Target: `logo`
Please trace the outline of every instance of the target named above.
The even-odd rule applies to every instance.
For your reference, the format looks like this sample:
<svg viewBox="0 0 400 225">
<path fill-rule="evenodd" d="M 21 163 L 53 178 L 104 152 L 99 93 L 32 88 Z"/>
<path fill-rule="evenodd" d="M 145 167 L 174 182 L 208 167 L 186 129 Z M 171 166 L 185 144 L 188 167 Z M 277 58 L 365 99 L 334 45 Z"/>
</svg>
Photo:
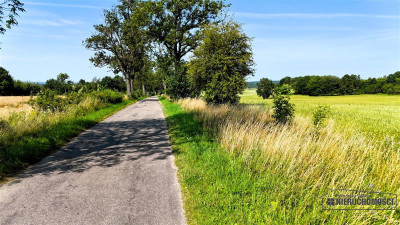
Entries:
<svg viewBox="0 0 400 225">
<path fill-rule="evenodd" d="M 329 189 L 326 194 L 319 197 L 323 210 L 397 210 L 397 194 L 368 191 L 357 190 L 337 189 Z"/>
</svg>

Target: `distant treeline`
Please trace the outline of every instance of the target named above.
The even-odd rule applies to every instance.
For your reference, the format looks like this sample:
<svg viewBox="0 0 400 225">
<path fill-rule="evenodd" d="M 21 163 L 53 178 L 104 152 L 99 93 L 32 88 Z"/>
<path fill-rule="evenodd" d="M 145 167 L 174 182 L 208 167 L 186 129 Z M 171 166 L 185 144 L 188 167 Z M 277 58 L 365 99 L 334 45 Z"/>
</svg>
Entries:
<svg viewBox="0 0 400 225">
<path fill-rule="evenodd" d="M 291 78 L 292 77 L 285 77 L 279 81 L 279 85 L 288 84 L 294 89 L 296 94 L 315 96 L 328 95 L 342 95 L 365 94 L 376 94 L 380 93 L 389 94 L 400 94 L 400 70 L 394 73 L 380 78 L 375 78 L 361 79 L 359 75 L 345 75 L 341 78 L 332 75 L 320 76 L 315 75 L 311 76 L 303 76 Z"/>
<path fill-rule="evenodd" d="M 84 92 L 89 92 L 98 90 L 109 89 L 115 91 L 125 93 L 127 87 L 125 79 L 118 75 L 113 76 L 115 77 L 106 76 L 101 79 L 94 78 L 92 81 L 86 81 L 82 78 L 78 83 L 69 80 L 69 75 L 65 73 L 60 73 L 54 80 L 53 78 L 48 80 L 44 83 L 36 83 L 19 81 L 14 79 L 6 69 L 0 67 L 0 96 L 23 96 L 36 95 L 44 89 L 49 89 L 60 95 L 63 95 L 72 91 L 76 92 L 81 90 Z M 159 93 L 163 90 L 163 83 L 153 74 L 147 76 L 148 79 L 136 79 L 131 83 L 132 91 L 131 96 L 136 98 L 152 94 Z"/>
<path fill-rule="evenodd" d="M 43 84 L 29 82 L 25 82 L 18 80 L 14 80 L 7 70 L 1 67 L 0 68 L 0 96 L 22 96 L 37 95 L 41 90 L 45 89 L 49 89 L 61 95 L 73 91 L 78 91 L 83 89 L 84 91 L 88 92 L 100 89 L 109 89 L 120 92 L 126 92 L 126 87 L 124 79 L 120 76 L 111 77 L 107 76 L 101 79 L 96 79 L 96 78 L 89 82 L 82 79 L 77 83 L 72 82 L 69 78 L 68 74 L 64 73 L 59 74 L 56 79 L 49 79 Z"/>
<path fill-rule="evenodd" d="M 258 86 L 259 81 L 254 81 L 250 82 L 247 82 L 247 88 L 251 89 L 255 88 L 254 89 L 258 87 L 257 84 Z M 279 81 L 271 81 L 275 84 L 279 84 Z"/>
</svg>

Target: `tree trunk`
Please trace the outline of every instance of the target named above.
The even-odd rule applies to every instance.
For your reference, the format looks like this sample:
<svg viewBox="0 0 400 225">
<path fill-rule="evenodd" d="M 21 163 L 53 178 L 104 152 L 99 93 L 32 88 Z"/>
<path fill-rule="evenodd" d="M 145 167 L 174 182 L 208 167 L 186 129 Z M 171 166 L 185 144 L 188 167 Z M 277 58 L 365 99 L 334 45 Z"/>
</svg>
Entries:
<svg viewBox="0 0 400 225">
<path fill-rule="evenodd" d="M 162 83 L 163 85 L 164 91 L 166 94 L 166 83 L 164 79 Z"/>
<path fill-rule="evenodd" d="M 143 96 L 146 96 L 146 93 L 144 84 L 142 84 L 143 94 Z"/>
<path fill-rule="evenodd" d="M 126 83 L 127 93 L 128 97 L 131 97 L 132 96 L 131 81 L 129 77 L 127 78 L 125 78 Z"/>
<path fill-rule="evenodd" d="M 133 96 L 134 92 L 134 80 L 132 79 L 130 79 L 130 86 L 132 94 Z"/>
</svg>

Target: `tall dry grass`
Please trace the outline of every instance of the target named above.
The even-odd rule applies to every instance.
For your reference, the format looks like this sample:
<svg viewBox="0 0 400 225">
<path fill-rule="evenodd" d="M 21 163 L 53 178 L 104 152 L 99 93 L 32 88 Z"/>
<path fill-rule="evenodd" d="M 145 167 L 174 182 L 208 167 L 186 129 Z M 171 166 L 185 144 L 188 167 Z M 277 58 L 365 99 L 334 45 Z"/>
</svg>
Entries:
<svg viewBox="0 0 400 225">
<path fill-rule="evenodd" d="M 7 117 L 16 112 L 27 112 L 32 110 L 32 107 L 27 104 L 30 98 L 29 96 L 0 96 L 0 118 L 4 118 Z"/>
<path fill-rule="evenodd" d="M 204 127 L 215 134 L 219 142 L 226 151 L 242 156 L 249 166 L 258 172 L 269 172 L 279 177 L 283 177 L 285 181 L 275 193 L 269 193 L 278 203 L 284 214 L 288 212 L 282 209 L 290 210 L 293 214 L 295 223 L 302 223 L 305 217 L 316 216 L 322 213 L 317 200 L 328 188 L 340 188 L 365 190 L 373 186 L 375 190 L 391 193 L 400 194 L 400 145 L 392 137 L 387 136 L 384 141 L 379 141 L 370 136 L 365 136 L 360 133 L 353 133 L 342 130 L 335 130 L 334 121 L 330 120 L 320 131 L 316 132 L 310 119 L 300 116 L 296 116 L 292 124 L 282 125 L 276 123 L 272 117 L 272 113 L 259 107 L 251 106 L 229 106 L 225 105 L 217 106 L 207 105 L 204 101 L 197 99 L 185 99 L 178 102 L 184 110 L 194 113 L 195 117 L 204 123 Z M 368 211 L 353 211 L 341 214 L 339 211 L 335 216 L 345 216 L 355 224 L 369 224 L 373 218 L 382 220 L 389 224 L 399 224 L 398 215 L 394 216 L 395 211 L 387 211 L 373 214 Z M 326 220 L 331 215 L 326 212 Z"/>
<path fill-rule="evenodd" d="M 29 108 L 23 109 L 24 104 L 23 104 L 6 114 L 0 117 L 0 143 L 6 146 L 16 141 L 25 136 L 40 132 L 49 127 L 53 126 L 61 121 L 75 118 L 85 114 L 86 113 L 96 110 L 102 107 L 105 103 L 98 98 L 94 97 L 86 97 L 78 104 L 69 106 L 65 111 L 47 112 L 39 112 L 34 110 L 28 105 Z"/>
</svg>

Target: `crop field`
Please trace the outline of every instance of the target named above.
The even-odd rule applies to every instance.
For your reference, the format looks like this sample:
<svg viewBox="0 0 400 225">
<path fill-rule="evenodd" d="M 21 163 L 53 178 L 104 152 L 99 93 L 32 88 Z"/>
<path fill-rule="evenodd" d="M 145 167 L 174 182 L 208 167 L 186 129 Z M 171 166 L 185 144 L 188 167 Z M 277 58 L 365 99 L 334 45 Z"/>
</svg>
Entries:
<svg viewBox="0 0 400 225">
<path fill-rule="evenodd" d="M 330 122 L 334 124 L 335 128 L 343 132 L 348 132 L 349 135 L 360 132 L 378 140 L 383 140 L 386 138 L 393 138 L 397 141 L 400 141 L 400 95 L 390 95 L 359 95 L 337 96 L 321 96 L 315 97 L 300 95 L 291 96 L 291 100 L 295 105 L 295 114 L 309 118 L 311 118 L 314 110 L 320 105 L 328 105 L 331 109 L 331 113 L 329 114 Z M 243 94 L 241 98 L 241 103 L 252 105 L 260 105 L 264 107 L 268 110 L 272 110 L 273 103 L 271 98 L 265 100 L 258 96 L 255 89 L 247 89 Z"/>
<path fill-rule="evenodd" d="M 27 104 L 27 100 L 28 102 L 30 98 L 29 96 L 0 96 L 0 118 L 3 118 L 8 116 L 14 112 L 27 111 L 29 111 L 33 109 Z"/>
</svg>

